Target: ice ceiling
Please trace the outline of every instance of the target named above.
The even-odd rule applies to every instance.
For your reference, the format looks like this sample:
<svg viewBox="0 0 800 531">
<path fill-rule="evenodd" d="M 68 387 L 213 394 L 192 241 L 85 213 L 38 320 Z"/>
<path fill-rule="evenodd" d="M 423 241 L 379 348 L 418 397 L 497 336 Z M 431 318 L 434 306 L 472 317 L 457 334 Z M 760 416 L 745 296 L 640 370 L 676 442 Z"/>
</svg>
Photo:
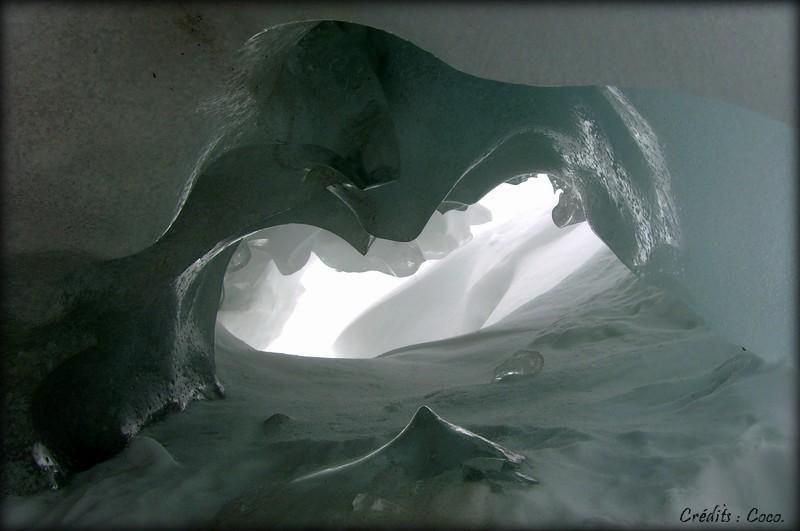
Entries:
<svg viewBox="0 0 800 531">
<path fill-rule="evenodd" d="M 630 270 L 680 296 L 726 337 L 771 358 L 793 351 L 794 308 L 792 304 L 794 263 L 792 154 L 793 132 L 783 123 L 731 105 L 677 93 L 597 86 L 541 88 L 482 79 L 460 72 L 407 41 L 376 29 L 348 23 L 312 22 L 279 26 L 259 33 L 246 42 L 224 89 L 201 103 L 202 114 L 208 120 L 202 153 L 186 178 L 173 221 L 157 241 L 137 253 L 103 261 L 73 250 L 11 256 L 3 324 L 10 354 L 3 362 L 15 386 L 4 398 L 5 456 L 12 492 L 30 491 L 42 485 L 30 461 L 30 450 L 38 440 L 48 452 L 38 463 L 56 475 L 84 469 L 118 452 L 143 424 L 194 399 L 218 397 L 224 392 L 214 374 L 214 332 L 224 273 L 240 239 L 269 226 L 299 225 L 323 228 L 365 255 L 377 239 L 412 242 L 436 212 L 443 214 L 473 203 L 498 184 L 522 175 L 547 173 L 562 192 L 551 216 L 556 225 L 566 226 L 583 219 Z M 323 238 L 274 262 L 279 271 L 302 267 L 311 249 L 324 261 L 344 258 L 325 254 Z"/>
</svg>

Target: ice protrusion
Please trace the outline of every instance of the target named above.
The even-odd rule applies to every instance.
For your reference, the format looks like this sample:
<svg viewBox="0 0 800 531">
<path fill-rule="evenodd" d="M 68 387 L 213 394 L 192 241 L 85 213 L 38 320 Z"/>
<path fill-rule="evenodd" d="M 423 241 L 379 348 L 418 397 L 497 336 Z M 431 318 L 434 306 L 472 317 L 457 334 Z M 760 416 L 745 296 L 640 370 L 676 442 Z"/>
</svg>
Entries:
<svg viewBox="0 0 800 531">
<path fill-rule="evenodd" d="M 129 468 L 139 469 L 150 468 L 161 468 L 177 466 L 177 461 L 161 443 L 150 437 L 139 435 L 132 439 L 129 445 L 122 453 L 125 462 Z"/>
<path fill-rule="evenodd" d="M 46 446 L 40 442 L 36 442 L 33 446 L 32 451 L 33 458 L 38 467 L 44 472 L 48 479 L 51 489 L 55 490 L 59 488 L 59 483 L 62 478 L 62 471 L 60 466 Z"/>
<path fill-rule="evenodd" d="M 515 353 L 508 359 L 497 366 L 494 371 L 493 382 L 500 382 L 512 380 L 522 377 L 531 377 L 541 372 L 545 360 L 539 351 L 528 349 L 523 349 Z"/>
<path fill-rule="evenodd" d="M 262 424 L 262 431 L 268 435 L 272 435 L 280 431 L 292 420 L 291 417 L 281 413 L 275 413 L 265 420 Z"/>
<path fill-rule="evenodd" d="M 359 525 L 406 525 L 436 522 L 453 524 L 462 522 L 471 508 L 469 500 L 483 500 L 506 487 L 525 488 L 537 482 L 521 471 L 525 457 L 444 419 L 426 406 L 421 406 L 399 434 L 383 446 L 354 460 L 301 476 L 287 483 L 278 483 L 233 501 L 218 514 L 216 524 L 221 530 L 255 526 L 307 525 L 322 522 L 335 527 Z M 454 511 L 448 500 L 452 497 L 465 501 Z"/>
<path fill-rule="evenodd" d="M 407 479 L 419 480 L 429 478 L 454 469 L 481 470 L 474 465 L 480 459 L 491 459 L 495 464 L 496 478 L 515 481 L 519 479 L 513 472 L 526 458 L 522 455 L 511 451 L 483 437 L 445 420 L 424 404 L 418 409 L 410 422 L 394 439 L 376 450 L 351 462 L 321 470 L 295 479 L 293 483 L 325 478 L 330 475 L 353 472 L 360 476 L 374 477 L 387 470 L 393 468 Z"/>
<path fill-rule="evenodd" d="M 572 188 L 565 188 L 560 195 L 557 205 L 553 209 L 551 213 L 552 220 L 557 227 L 561 228 L 585 221 L 586 217 L 582 202 L 577 192 Z"/>
</svg>

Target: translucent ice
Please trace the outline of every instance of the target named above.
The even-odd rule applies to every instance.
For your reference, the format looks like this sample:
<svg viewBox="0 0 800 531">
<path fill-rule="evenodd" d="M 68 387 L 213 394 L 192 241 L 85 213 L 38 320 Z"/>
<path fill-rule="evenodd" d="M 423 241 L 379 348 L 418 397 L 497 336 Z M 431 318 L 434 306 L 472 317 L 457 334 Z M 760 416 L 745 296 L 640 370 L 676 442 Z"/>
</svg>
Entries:
<svg viewBox="0 0 800 531">
<path fill-rule="evenodd" d="M 505 381 L 512 378 L 533 376 L 537 374 L 542 370 L 544 362 L 543 356 L 537 351 L 533 350 L 520 350 L 514 354 L 495 368 L 493 380 L 495 382 Z"/>
</svg>

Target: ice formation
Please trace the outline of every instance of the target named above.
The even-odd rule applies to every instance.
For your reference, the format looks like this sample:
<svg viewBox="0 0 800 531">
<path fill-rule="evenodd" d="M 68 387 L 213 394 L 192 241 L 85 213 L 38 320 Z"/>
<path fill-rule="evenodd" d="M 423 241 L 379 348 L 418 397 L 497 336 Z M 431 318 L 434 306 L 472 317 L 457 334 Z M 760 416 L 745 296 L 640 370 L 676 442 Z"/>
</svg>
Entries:
<svg viewBox="0 0 800 531">
<path fill-rule="evenodd" d="M 429 504 L 432 494 L 439 489 L 480 482 L 496 490 L 534 485 L 538 481 L 521 471 L 525 457 L 444 419 L 427 406 L 421 406 L 403 430 L 389 442 L 375 450 L 354 460 L 295 478 L 286 484 L 279 484 L 269 489 L 233 502 L 218 515 L 218 523 L 223 529 L 259 525 L 268 522 L 279 525 L 302 525 L 324 522 L 330 526 L 370 523 L 384 525 L 399 525 L 422 521 L 420 516 L 433 511 Z"/>
<path fill-rule="evenodd" d="M 499 460 L 498 470 L 506 470 L 510 471 L 523 462 L 524 457 L 443 419 L 427 406 L 420 406 L 407 426 L 390 442 L 378 449 L 354 461 L 297 478 L 292 482 L 301 482 L 321 480 L 326 481 L 331 475 L 351 473 L 375 475 L 388 467 L 400 467 L 403 475 L 413 480 L 417 480 L 438 475 L 452 468 L 464 467 L 472 471 L 480 471 L 481 459 Z M 519 474 L 515 472 L 509 476 L 521 478 Z"/>
<path fill-rule="evenodd" d="M 138 437 L 142 429 L 162 430 L 180 447 L 171 425 L 193 419 L 190 401 L 223 396 L 214 350 L 230 354 L 229 399 L 213 403 L 224 412 L 230 403 L 243 408 L 236 420 L 250 419 L 249 405 L 281 402 L 292 419 L 334 402 L 310 391 L 301 411 L 289 411 L 291 382 L 310 381 L 346 389 L 356 381 L 365 397 L 373 386 L 387 385 L 405 408 L 429 394 L 424 402 L 509 423 L 493 428 L 525 449 L 540 449 L 537 472 L 555 478 L 576 461 L 605 480 L 587 486 L 602 493 L 612 473 L 629 479 L 593 512 L 586 506 L 563 507 L 558 500 L 575 498 L 566 479 L 524 507 L 555 507 L 580 519 L 598 513 L 616 523 L 638 509 L 625 501 L 641 489 L 654 494 L 644 508 L 663 516 L 664 491 L 677 506 L 693 497 L 710 500 L 711 484 L 745 484 L 754 475 L 745 459 L 767 464 L 786 485 L 786 441 L 794 436 L 785 417 L 786 374 L 793 374 L 795 268 L 793 151 L 794 133 L 786 124 L 733 105 L 677 92 L 602 86 L 539 87 L 489 80 L 465 73 L 393 34 L 356 24 L 317 20 L 274 26 L 247 39 L 225 83 L 210 92 L 162 73 L 164 98 L 149 102 L 176 122 L 152 125 L 138 106 L 135 124 L 148 133 L 133 149 L 113 134 L 109 118 L 65 152 L 16 145 L 11 158 L 23 182 L 29 168 L 49 178 L 15 197 L 44 195 L 41 204 L 55 203 L 49 185 L 78 200 L 93 196 L 70 187 L 79 174 L 96 175 L 110 200 L 86 207 L 73 232 L 41 221 L 58 235 L 84 231 L 118 242 L 99 257 L 81 239 L 23 248 L 41 252 L 10 255 L 5 283 L 3 370 L 14 385 L 3 398 L 4 494 L 31 494 L 48 485 L 36 462 L 56 479 L 75 478 L 75 488 L 19 501 L 15 514 L 61 522 L 117 522 L 96 499 L 115 499 L 122 508 L 135 496 L 125 484 L 143 488 L 143 506 L 163 498 L 153 478 L 193 483 L 157 437 Z M 377 359 L 334 364 L 253 353 L 216 319 L 219 311 L 247 309 L 249 289 L 221 290 L 226 271 L 268 293 L 247 270 L 248 262 L 270 263 L 283 273 L 304 266 L 311 250 L 335 267 L 409 272 L 430 255 L 467 250 L 460 231 L 440 226 L 422 246 L 402 245 L 417 238 L 432 217 L 469 206 L 500 183 L 546 172 L 562 192 L 551 221 L 573 234 L 591 227 L 626 268 L 651 285 L 644 287 L 590 252 L 575 284 L 566 279 L 534 300 L 500 298 L 496 305 L 452 320 L 456 336 L 396 349 Z M 116 158 L 142 175 L 156 171 L 163 182 L 158 205 L 138 205 L 122 237 L 103 220 L 127 201 L 124 187 L 104 184 Z M 545 353 L 549 367 L 526 385 L 502 386 L 487 383 L 493 367 L 521 347 Z M 401 407 L 392 403 L 373 406 L 349 394 L 341 438 L 369 416 L 372 432 Z M 302 441 L 302 429 L 322 438 L 320 426 L 340 414 L 324 408 L 289 441 L 314 455 L 354 453 L 347 444 Z M 348 491 L 341 507 L 391 513 L 391 499 L 362 490 Z M 555 426 L 545 435 L 514 412 L 550 400 L 539 421 L 555 423 L 568 412 L 573 424 Z M 208 465 L 216 502 L 241 494 L 242 484 L 218 483 L 230 455 Z M 230 426 L 245 455 L 263 455 L 262 430 Z M 268 312 L 277 318 L 261 339 L 267 341 L 290 309 L 296 290 L 287 290 Z M 49 120 L 39 136 L 49 139 L 63 128 L 85 125 L 72 107 L 55 128 Z M 699 442 L 676 419 L 702 427 L 716 410 L 718 431 Z M 324 229 L 367 258 L 326 251 L 326 237 L 316 229 Z M 671 444 L 669 430 L 678 430 L 686 470 L 662 450 Z M 262 229 L 287 226 L 286 240 L 257 238 L 238 243 Z M 694 452 L 739 463 L 730 470 L 690 459 Z M 502 262 L 486 261 L 477 278 L 503 278 Z M 22 106 L 13 110 L 20 125 L 48 113 Z M 760 502 L 785 501 L 785 489 L 765 490 Z M 161 234 L 149 216 L 175 212 Z M 180 19 L 205 44 L 201 21 Z M 61 71 L 40 84 L 61 92 Z M 95 152 L 106 152 L 105 165 L 83 166 Z M 89 95 L 116 91 L 82 85 L 73 91 Z M 615 285 L 588 298 L 591 281 Z M 444 508 L 458 495 L 439 486 Z M 593 399 L 578 409 L 573 404 L 588 388 Z M 678 470 L 668 482 L 660 475 L 667 462 Z M 605 459 L 619 442 L 629 453 Z M 609 421 L 607 428 L 597 428 L 592 411 Z M 429 376 L 414 367 L 428 356 Z M 575 455 L 559 444 L 585 444 Z M 256 482 L 239 458 L 241 477 Z M 488 476 L 492 461 L 472 468 Z M 361 432 L 358 450 L 374 441 Z M 726 442 L 727 456 L 708 449 Z M 729 362 L 740 345 L 751 351 Z M 634 454 L 640 469 L 624 468 Z M 312 238 L 306 245 L 294 240 L 303 233 Z M 254 459 L 261 473 L 273 466 Z M 748 497 L 730 492 L 741 507 Z M 643 466 L 655 477 L 638 478 Z M 173 133 L 190 130 L 191 141 Z M 18 17 L 12 30 L 27 26 Z M 256 370 L 267 359 L 270 370 Z"/>
<path fill-rule="evenodd" d="M 521 350 L 516 352 L 505 361 L 496 367 L 493 376 L 493 381 L 497 382 L 510 381 L 520 377 L 528 377 L 536 375 L 542 370 L 544 363 L 544 359 L 540 352 L 533 350 Z"/>
</svg>

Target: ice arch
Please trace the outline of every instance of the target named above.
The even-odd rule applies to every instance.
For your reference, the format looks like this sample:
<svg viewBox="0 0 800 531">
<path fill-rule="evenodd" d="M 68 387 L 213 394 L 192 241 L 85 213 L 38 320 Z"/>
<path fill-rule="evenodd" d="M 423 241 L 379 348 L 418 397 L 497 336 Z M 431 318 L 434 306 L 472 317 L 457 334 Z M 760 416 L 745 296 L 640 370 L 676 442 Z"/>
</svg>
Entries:
<svg viewBox="0 0 800 531">
<path fill-rule="evenodd" d="M 213 330 L 223 272 L 237 239 L 269 225 L 301 223 L 327 228 L 364 253 L 374 237 L 405 241 L 413 239 L 438 205 L 467 205 L 502 180 L 524 173 L 545 172 L 555 177 L 564 193 L 554 218 L 562 224 L 584 214 L 598 234 L 628 267 L 678 292 L 731 339 L 769 357 L 791 353 L 793 240 L 786 228 L 791 226 L 791 149 L 793 132 L 782 124 L 732 106 L 683 95 L 602 87 L 536 88 L 484 80 L 458 72 L 409 43 L 385 33 L 354 25 L 327 22 L 287 25 L 260 33 L 246 44 L 237 70 L 223 92 L 206 103 L 213 133 L 187 184 L 169 229 L 155 244 L 132 256 L 101 262 L 78 256 L 71 259 L 81 266 L 66 274 L 64 257 L 16 257 L 12 263 L 10 315 L 6 319 L 19 397 L 32 397 L 32 418 L 10 406 L 17 439 L 5 454 L 14 465 L 25 462 L 34 437 L 42 440 L 65 470 L 84 468 L 118 451 L 145 421 L 191 399 L 222 392 L 214 377 Z M 731 222 L 731 215 L 747 221 L 744 229 Z M 689 115 L 695 122 L 688 132 L 683 119 Z"/>
</svg>

